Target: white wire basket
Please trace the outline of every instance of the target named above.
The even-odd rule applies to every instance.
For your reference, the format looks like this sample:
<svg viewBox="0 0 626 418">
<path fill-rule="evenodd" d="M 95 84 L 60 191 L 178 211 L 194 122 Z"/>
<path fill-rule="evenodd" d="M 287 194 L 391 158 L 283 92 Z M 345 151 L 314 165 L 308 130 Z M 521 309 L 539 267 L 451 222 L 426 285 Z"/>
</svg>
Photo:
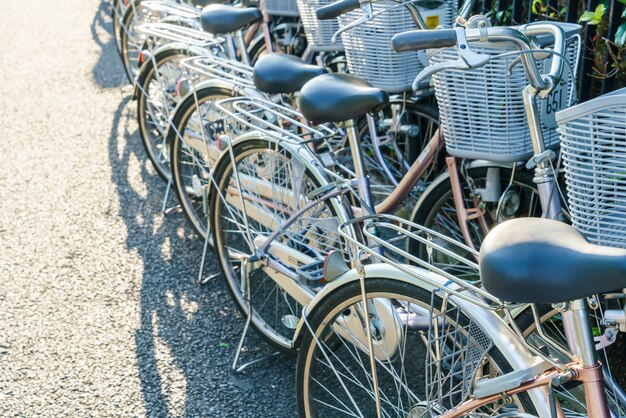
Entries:
<svg viewBox="0 0 626 418">
<path fill-rule="evenodd" d="M 314 51 L 339 51 L 344 49 L 340 39 L 337 39 L 335 43 L 331 43 L 331 38 L 339 29 L 337 19 L 322 20 L 318 20 L 316 14 L 316 10 L 321 7 L 332 3 L 337 0 L 297 0 L 297 5 L 306 36 L 308 46 Z"/>
<path fill-rule="evenodd" d="M 470 47 L 474 51 L 492 56 L 491 62 L 482 67 L 469 71 L 447 70 L 432 76 L 439 108 L 442 128 L 448 153 L 456 157 L 506 162 L 526 160 L 532 156 L 532 145 L 521 92 L 528 83 L 524 70 L 516 55 L 497 57 L 504 53 L 516 51 L 510 44 L 472 43 Z M 576 101 L 576 72 L 580 55 L 581 42 L 579 25 L 560 23 L 567 34 L 566 67 L 561 85 L 544 101 L 538 101 L 541 117 L 542 130 L 546 147 L 555 148 L 559 143 L 552 103 L 556 101 L 561 109 L 568 107 Z M 430 64 L 456 60 L 459 55 L 454 47 L 428 51 Z M 547 74 L 552 58 L 546 54 L 539 62 L 541 72 Z M 549 50 L 551 40 L 544 37 L 536 41 Z"/>
<path fill-rule="evenodd" d="M 294 17 L 299 16 L 299 13 L 297 5 L 296 0 L 264 0 L 263 5 L 265 11 L 268 15 L 281 16 L 292 16 Z"/>
<path fill-rule="evenodd" d="M 626 248 L 626 89 L 621 89 L 612 93 L 607 94 L 557 113 L 558 128 L 561 136 L 561 148 L 568 195 L 569 207 L 573 225 L 586 236 L 590 242 L 600 245 Z"/>
<path fill-rule="evenodd" d="M 226 116 L 224 130 L 235 135 L 240 135 L 249 131 L 259 131 L 264 135 L 282 141 L 294 143 L 299 145 L 311 141 L 325 141 L 337 134 L 331 129 L 322 125 L 315 127 L 308 126 L 302 114 L 290 108 L 256 97 L 235 97 L 221 100 L 216 103 L 216 108 Z"/>
<path fill-rule="evenodd" d="M 391 39 L 394 35 L 406 31 L 416 29 L 416 25 L 407 8 L 392 0 L 384 0 L 372 4 L 375 18 L 342 33 L 342 38 L 349 72 L 366 80 L 375 87 L 383 89 L 391 93 L 397 93 L 410 90 L 415 78 L 424 67 L 423 63 L 428 62 L 423 52 L 395 52 L 390 48 Z M 451 27 L 457 14 L 458 0 L 447 0 L 439 2 L 424 2 L 415 0 L 410 2 L 415 4 L 427 25 L 431 28 L 439 26 Z M 358 10 L 342 15 L 338 18 L 339 28 L 344 28 L 362 16 L 362 12 Z M 425 7 L 429 3 L 435 6 Z"/>
</svg>

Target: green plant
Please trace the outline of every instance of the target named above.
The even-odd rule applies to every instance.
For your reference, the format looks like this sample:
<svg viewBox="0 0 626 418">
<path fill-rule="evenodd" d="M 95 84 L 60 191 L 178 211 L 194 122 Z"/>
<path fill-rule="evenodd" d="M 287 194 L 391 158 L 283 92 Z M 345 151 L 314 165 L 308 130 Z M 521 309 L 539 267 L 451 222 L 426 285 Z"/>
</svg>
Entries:
<svg viewBox="0 0 626 418">
<path fill-rule="evenodd" d="M 626 86 L 626 62 L 625 58 L 626 50 L 626 9 L 621 15 L 621 22 L 611 40 L 608 31 L 608 24 L 609 12 L 606 1 L 599 4 L 594 10 L 586 10 L 579 16 L 579 22 L 591 26 L 595 26 L 595 34 L 590 41 L 590 45 L 585 46 L 593 52 L 594 60 L 592 77 L 599 79 L 603 79 L 609 77 L 615 77 L 615 88 Z M 626 0 L 618 0 L 621 4 L 626 4 Z M 609 60 L 604 59 L 608 54 Z"/>
</svg>

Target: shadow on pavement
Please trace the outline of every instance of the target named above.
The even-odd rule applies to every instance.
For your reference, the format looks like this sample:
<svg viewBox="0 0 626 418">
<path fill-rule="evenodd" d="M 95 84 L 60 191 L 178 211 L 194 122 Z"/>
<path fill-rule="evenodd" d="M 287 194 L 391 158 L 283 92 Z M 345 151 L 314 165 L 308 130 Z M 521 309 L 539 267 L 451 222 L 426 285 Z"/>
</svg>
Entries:
<svg viewBox="0 0 626 418">
<path fill-rule="evenodd" d="M 232 379 L 229 367 L 243 326 L 243 319 L 237 310 L 223 282 L 218 278 L 203 286 L 195 283 L 203 243 L 196 238 L 181 212 L 166 216 L 159 212 L 166 185 L 155 172 L 148 161 L 138 133 L 133 101 L 127 95 L 116 109 L 109 144 L 109 157 L 112 181 L 115 186 L 119 203 L 119 216 L 123 218 L 127 229 L 126 245 L 129 252 L 137 254 L 140 260 L 140 326 L 135 335 L 137 365 L 146 412 L 148 416 L 267 417 L 295 416 L 294 370 L 295 358 L 279 357 L 251 368 Z M 94 71 L 94 77 L 101 81 L 123 78 L 124 73 L 112 38 L 102 45 L 102 54 Z M 251 330 L 246 341 L 248 351 L 243 354 L 244 362 L 268 353 L 272 350 Z M 96 12 L 93 27 L 112 28 L 105 3 Z M 218 271 L 212 255 L 207 262 L 208 270 Z M 113 73 L 99 79 L 98 74 L 102 68 Z M 99 30 L 94 29 L 94 42 L 100 42 Z M 116 87 L 105 83 L 104 87 Z"/>
</svg>

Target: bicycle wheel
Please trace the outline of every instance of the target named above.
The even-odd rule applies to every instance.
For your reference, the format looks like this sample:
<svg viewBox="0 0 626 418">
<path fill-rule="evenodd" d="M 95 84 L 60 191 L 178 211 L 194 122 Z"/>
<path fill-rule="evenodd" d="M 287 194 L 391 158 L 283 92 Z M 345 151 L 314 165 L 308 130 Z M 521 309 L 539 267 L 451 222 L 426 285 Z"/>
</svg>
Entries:
<svg viewBox="0 0 626 418">
<path fill-rule="evenodd" d="M 113 0 L 111 7 L 111 14 L 113 26 L 113 35 L 117 49 L 118 53 L 121 53 L 121 41 L 120 36 L 121 24 L 121 20 L 123 17 L 127 7 L 129 0 Z"/>
<path fill-rule="evenodd" d="M 278 52 L 301 57 L 306 50 L 307 42 L 302 25 L 297 18 L 293 18 L 276 16 L 271 16 L 270 29 L 270 34 L 272 41 L 273 52 Z M 259 58 L 267 54 L 267 50 L 264 36 L 260 35 L 253 40 L 248 47 L 248 54 L 251 65 L 255 65 Z"/>
<path fill-rule="evenodd" d="M 332 250 L 343 248 L 337 231 L 344 208 L 337 198 L 322 201 L 309 197 L 311 193 L 325 184 L 325 180 L 306 163 L 299 154 L 304 150 L 293 151 L 276 141 L 258 137 L 234 142 L 232 153 L 221 158 L 215 170 L 216 185 L 210 192 L 211 228 L 215 252 L 224 278 L 238 307 L 244 315 L 248 314 L 248 299 L 252 308 L 251 323 L 271 344 L 282 350 L 291 350 L 293 335 L 303 306 L 274 280 L 278 275 L 261 260 L 250 265 L 247 277 L 250 289 L 241 274 L 242 259 L 250 258 L 274 231 L 280 232 L 262 257 L 269 257 L 281 264 L 295 282 L 312 293 L 322 286 L 321 268 L 326 255 Z M 290 216 L 300 213 L 292 224 L 284 223 Z"/>
<path fill-rule="evenodd" d="M 365 282 L 372 325 L 372 339 L 381 407 L 381 417 L 416 417 L 440 415 L 446 410 L 450 410 L 467 398 L 473 381 L 482 377 L 493 377 L 513 369 L 484 333 L 447 299 L 443 300 L 430 292 L 404 281 L 368 277 Z M 307 315 L 298 356 L 296 375 L 298 410 L 300 417 L 352 416 L 377 417 L 372 373 L 360 282 L 355 281 L 335 289 Z M 490 416 L 513 410 L 533 413 L 534 409 L 528 395 L 523 393 L 507 400 L 503 399 L 484 406 L 474 412 L 479 416 Z M 440 324 L 430 328 L 428 324 Z"/>
<path fill-rule="evenodd" d="M 510 188 L 507 188 L 511 179 L 511 168 L 490 167 L 468 168 L 464 175 L 459 175 L 464 199 L 465 208 L 473 208 L 477 206 L 484 211 L 486 227 L 490 228 L 505 220 L 522 217 L 541 217 L 541 207 L 538 194 L 530 173 L 517 169 Z M 465 242 L 457 217 L 451 183 L 449 177 L 443 181 L 426 191 L 421 197 L 412 216 L 412 222 L 429 228 L 460 241 Z M 455 260 L 442 254 L 438 254 L 436 259 L 430 261 L 439 267 L 461 277 L 465 277 L 469 280 L 476 279 L 476 270 L 465 270 L 466 266 L 460 264 Z M 485 188 L 489 169 L 498 171 L 499 179 L 498 187 L 500 191 L 497 197 L 500 200 L 487 202 L 482 200 L 478 191 Z M 479 249 L 486 232 L 477 219 L 467 221 L 475 249 Z M 408 251 L 416 256 L 428 261 L 428 248 L 414 240 L 410 240 Z M 466 258 L 471 258 L 471 254 L 460 254 Z M 444 241 L 438 244 L 445 245 Z"/>
<path fill-rule="evenodd" d="M 170 154 L 165 137 L 171 116 L 179 100 L 176 89 L 178 81 L 183 77 L 184 69 L 180 64 L 181 60 L 194 54 L 187 49 L 178 47 L 167 47 L 156 52 L 153 58 L 144 65 L 137 78 L 136 84 L 138 89 L 137 102 L 137 112 L 139 129 L 143 144 L 150 159 L 158 174 L 167 181 L 171 175 L 169 160 Z"/>
<path fill-rule="evenodd" d="M 169 147 L 169 155 L 173 186 L 176 191 L 183 212 L 195 231 L 204 240 L 208 233 L 208 194 L 211 168 L 213 168 L 219 154 L 218 143 L 218 137 L 222 132 L 223 115 L 214 107 L 217 101 L 233 96 L 235 93 L 230 89 L 214 87 L 205 87 L 197 89 L 195 94 L 189 94 L 180 102 L 171 122 L 171 126 L 167 133 L 167 143 Z"/>
<path fill-rule="evenodd" d="M 437 108 L 427 104 L 396 98 L 377 115 L 377 134 L 380 140 L 378 145 L 374 145 L 368 131 L 362 135 L 362 142 L 364 153 L 365 168 L 371 182 L 372 196 L 375 204 L 380 203 L 395 189 L 395 184 L 390 181 L 389 177 L 399 182 L 439 127 L 439 118 Z M 441 170 L 442 164 L 433 164 L 419 181 L 411 193 L 400 207 L 394 214 L 404 218 L 408 218 L 416 204 L 419 197 L 426 187 Z M 393 114 L 397 114 L 396 122 L 399 128 L 397 133 L 392 133 L 389 124 Z M 376 157 L 377 151 L 383 156 L 384 167 Z"/>
<path fill-rule="evenodd" d="M 617 341 L 610 346 L 597 351 L 598 357 L 602 360 L 605 376 L 605 392 L 609 407 L 614 416 L 626 417 L 626 396 L 623 389 L 626 379 L 626 366 L 624 362 L 623 345 L 626 341 L 624 333 L 617 333 Z M 557 388 L 557 397 L 567 417 L 588 416 L 584 391 L 581 383 L 574 383 Z M 538 305 L 538 312 L 544 333 L 567 350 L 567 342 L 560 312 L 548 305 Z M 515 318 L 516 323 L 529 343 L 535 347 L 546 346 L 539 335 L 530 306 Z M 602 310 L 611 304 L 619 304 L 616 300 L 605 300 L 597 309 L 590 309 L 590 317 L 594 336 L 603 335 L 605 328 L 602 321 Z M 549 350 L 556 359 L 563 356 L 555 350 Z M 620 309 L 624 306 L 613 306 Z"/>
<path fill-rule="evenodd" d="M 136 30 L 139 25 L 159 21 L 160 16 L 144 10 L 141 6 L 141 0 L 135 0 L 129 3 L 122 18 L 119 32 L 120 46 L 120 53 L 123 65 L 129 81 L 132 84 L 139 72 L 139 59 L 145 40 Z"/>
</svg>

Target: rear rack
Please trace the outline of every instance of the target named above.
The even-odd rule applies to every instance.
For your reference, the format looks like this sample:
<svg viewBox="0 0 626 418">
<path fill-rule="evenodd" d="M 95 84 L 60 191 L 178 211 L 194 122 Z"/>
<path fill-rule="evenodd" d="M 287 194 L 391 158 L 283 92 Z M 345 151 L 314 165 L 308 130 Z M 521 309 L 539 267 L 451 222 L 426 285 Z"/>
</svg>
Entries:
<svg viewBox="0 0 626 418">
<path fill-rule="evenodd" d="M 155 37 L 173 42 L 179 42 L 194 46 L 206 48 L 215 45 L 223 44 L 224 39 L 203 31 L 169 23 L 148 23 L 137 27 L 138 32 L 145 35 Z"/>
<path fill-rule="evenodd" d="M 339 227 L 339 234 L 350 243 L 354 252 L 351 256 L 361 258 L 359 253 L 364 253 L 375 259 L 392 266 L 419 281 L 424 282 L 440 290 L 490 310 L 499 310 L 505 306 L 504 302 L 489 293 L 480 286 L 478 259 L 478 252 L 462 243 L 433 230 L 392 215 L 367 215 L 346 222 Z M 449 280 L 443 288 L 440 281 L 434 280 L 415 265 Z M 357 228 L 361 229 L 366 243 L 356 239 L 353 231 Z M 417 244 L 419 254 L 411 254 L 408 250 L 411 243 Z M 399 243 L 403 246 L 394 245 Z"/>
<path fill-rule="evenodd" d="M 241 87 L 254 87 L 253 74 L 253 67 L 228 58 L 222 58 L 212 54 L 208 54 L 203 56 L 186 58 L 181 61 L 181 65 L 199 74 L 233 83 Z"/>
<path fill-rule="evenodd" d="M 153 11 L 161 12 L 167 15 L 173 15 L 178 17 L 187 18 L 198 18 L 202 12 L 198 9 L 193 6 L 188 5 L 184 4 L 175 4 L 159 1 L 143 1 L 139 7 L 146 8 Z"/>
<path fill-rule="evenodd" d="M 299 144 L 311 141 L 325 141 L 335 135 L 335 131 L 325 126 L 321 125 L 315 128 L 308 126 L 302 114 L 292 109 L 260 98 L 250 97 L 236 97 L 222 100 L 216 103 L 216 107 L 231 119 L 228 123 L 242 125 L 250 130 L 259 131 L 264 135 L 283 141 L 287 141 Z M 239 134 L 244 132 L 236 132 Z"/>
</svg>

